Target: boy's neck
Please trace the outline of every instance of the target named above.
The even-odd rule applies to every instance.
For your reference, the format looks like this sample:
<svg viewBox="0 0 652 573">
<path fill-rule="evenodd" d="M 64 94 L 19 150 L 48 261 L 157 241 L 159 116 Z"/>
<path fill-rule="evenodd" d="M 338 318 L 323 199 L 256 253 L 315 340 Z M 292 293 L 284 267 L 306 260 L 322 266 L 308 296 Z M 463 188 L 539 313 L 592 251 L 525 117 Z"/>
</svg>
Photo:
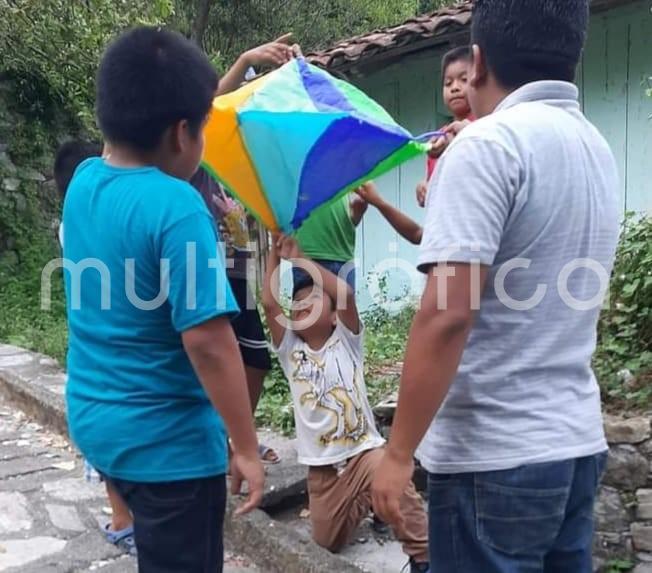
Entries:
<svg viewBox="0 0 652 573">
<path fill-rule="evenodd" d="M 147 152 L 138 151 L 121 145 L 111 144 L 108 148 L 107 152 L 104 157 L 106 163 L 114 167 L 125 168 L 156 167 L 165 172 L 164 165 L 165 161 L 161 158 L 159 151 Z"/>
<path fill-rule="evenodd" d="M 326 333 L 302 333 L 302 339 L 310 348 L 312 350 L 316 351 L 322 349 L 328 341 L 332 335 L 332 331 Z"/>
</svg>

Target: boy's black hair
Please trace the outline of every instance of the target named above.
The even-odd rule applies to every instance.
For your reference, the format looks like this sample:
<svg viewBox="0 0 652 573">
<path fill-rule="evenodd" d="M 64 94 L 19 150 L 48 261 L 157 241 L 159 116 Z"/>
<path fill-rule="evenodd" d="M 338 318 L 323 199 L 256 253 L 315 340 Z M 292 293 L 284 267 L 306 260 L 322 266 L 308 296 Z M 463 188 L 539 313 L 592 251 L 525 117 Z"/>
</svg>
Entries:
<svg viewBox="0 0 652 573">
<path fill-rule="evenodd" d="M 82 140 L 72 140 L 62 144 L 57 151 L 54 164 L 54 178 L 59 193 L 62 199 L 64 198 L 69 185 L 76 169 L 81 162 L 91 157 L 97 157 L 101 156 L 102 150 L 100 144 Z"/>
<path fill-rule="evenodd" d="M 306 272 L 304 272 L 299 279 L 294 281 L 292 292 L 292 300 L 294 301 L 298 292 L 304 289 L 314 287 L 315 283 L 314 279 Z M 331 302 L 334 310 L 336 305 L 334 300 L 329 296 L 327 296 Z"/>
<path fill-rule="evenodd" d="M 504 88 L 515 89 L 530 82 L 541 80 L 552 80 L 573 81 L 585 41 L 589 18 L 589 0 L 476 0 L 473 8 L 472 27 L 472 44 L 477 44 L 484 54 L 488 68 Z"/>
<path fill-rule="evenodd" d="M 465 61 L 470 63 L 472 60 L 472 50 L 470 46 L 460 46 L 450 50 L 443 55 L 441 64 L 442 76 L 442 80 L 445 78 L 446 72 L 449 66 L 454 63 L 460 61 Z"/>
<path fill-rule="evenodd" d="M 180 120 L 188 120 L 192 135 L 198 135 L 202 124 L 208 113 L 218 85 L 218 75 L 204 53 L 194 43 L 175 32 L 154 27 L 139 27 L 122 34 L 105 51 L 97 74 L 97 116 L 100 127 L 106 139 L 111 143 L 122 144 L 141 151 L 151 151 L 157 147 L 165 130 Z"/>
<path fill-rule="evenodd" d="M 308 273 L 304 272 L 301 276 L 302 277 L 295 280 L 294 281 L 292 293 L 292 299 L 294 300 L 298 292 L 304 289 L 313 287 L 315 283 L 312 277 Z"/>
</svg>

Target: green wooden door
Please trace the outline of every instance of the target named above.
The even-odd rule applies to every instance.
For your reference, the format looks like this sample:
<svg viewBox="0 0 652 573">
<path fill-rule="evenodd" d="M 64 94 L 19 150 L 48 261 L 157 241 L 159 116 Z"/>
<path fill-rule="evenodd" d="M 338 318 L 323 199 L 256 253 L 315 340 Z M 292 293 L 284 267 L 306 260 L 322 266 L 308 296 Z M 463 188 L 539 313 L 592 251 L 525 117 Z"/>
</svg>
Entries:
<svg viewBox="0 0 652 573">
<path fill-rule="evenodd" d="M 588 40 L 578 78 L 585 113 L 608 140 L 616 158 L 621 180 L 621 203 L 623 210 L 646 211 L 652 213 L 652 190 L 649 173 L 652 166 L 652 98 L 647 97 L 648 77 L 652 75 L 652 15 L 647 1 L 642 1 L 629 6 L 597 14 L 592 17 Z"/>
</svg>

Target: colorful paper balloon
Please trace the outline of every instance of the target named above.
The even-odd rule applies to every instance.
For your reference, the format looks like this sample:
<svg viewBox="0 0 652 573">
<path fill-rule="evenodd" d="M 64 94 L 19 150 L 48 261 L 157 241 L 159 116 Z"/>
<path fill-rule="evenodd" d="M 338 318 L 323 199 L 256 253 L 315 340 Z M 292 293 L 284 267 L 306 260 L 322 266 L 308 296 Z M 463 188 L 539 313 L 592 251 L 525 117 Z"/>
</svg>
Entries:
<svg viewBox="0 0 652 573">
<path fill-rule="evenodd" d="M 255 80 L 232 93 L 216 98 L 205 132 L 204 166 L 260 221 L 269 229 L 290 232 L 297 229 L 313 210 L 361 184 L 390 170 L 401 163 L 427 151 L 429 145 L 422 141 L 432 134 L 416 138 L 396 123 L 382 107 L 357 88 L 300 59 L 295 59 L 276 70 Z"/>
</svg>

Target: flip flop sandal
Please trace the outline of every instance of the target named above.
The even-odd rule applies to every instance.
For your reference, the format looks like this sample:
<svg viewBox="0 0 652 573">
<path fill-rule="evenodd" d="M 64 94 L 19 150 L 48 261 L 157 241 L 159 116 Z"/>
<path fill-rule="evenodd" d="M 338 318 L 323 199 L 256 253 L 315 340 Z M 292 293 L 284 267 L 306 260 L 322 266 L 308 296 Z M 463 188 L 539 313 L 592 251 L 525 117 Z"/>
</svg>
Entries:
<svg viewBox="0 0 652 573">
<path fill-rule="evenodd" d="M 263 464 L 268 465 L 275 465 L 280 463 L 281 459 L 272 447 L 266 446 L 262 444 L 259 444 L 258 449 L 259 456 Z M 275 459 L 267 459 L 270 453 L 275 454 Z"/>
<path fill-rule="evenodd" d="M 135 542 L 133 526 L 117 531 L 110 530 L 110 524 L 108 524 L 102 528 L 107 541 L 115 546 L 125 553 L 133 556 L 137 556 L 137 550 Z"/>
</svg>

